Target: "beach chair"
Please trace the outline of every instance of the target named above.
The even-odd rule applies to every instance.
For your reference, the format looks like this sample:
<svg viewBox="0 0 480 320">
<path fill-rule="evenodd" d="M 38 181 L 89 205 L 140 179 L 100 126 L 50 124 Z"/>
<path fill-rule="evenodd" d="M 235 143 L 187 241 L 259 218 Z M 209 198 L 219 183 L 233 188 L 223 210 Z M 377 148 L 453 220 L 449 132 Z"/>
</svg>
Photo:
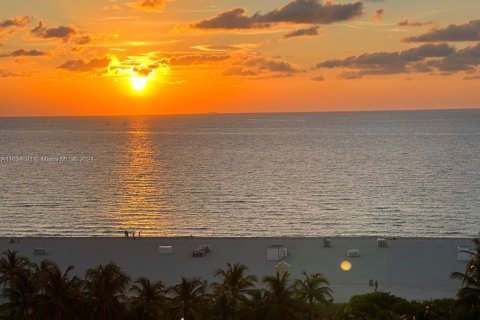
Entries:
<svg viewBox="0 0 480 320">
<path fill-rule="evenodd" d="M 388 243 L 386 239 L 384 238 L 378 238 L 377 241 L 377 247 L 380 248 L 386 248 L 388 247 Z"/>
<path fill-rule="evenodd" d="M 34 255 L 45 255 L 47 254 L 47 250 L 44 248 L 35 248 L 34 251 Z"/>
<path fill-rule="evenodd" d="M 329 239 L 323 239 L 323 247 L 327 248 L 331 247 L 331 240 Z"/>
<path fill-rule="evenodd" d="M 347 251 L 347 256 L 350 257 L 359 257 L 360 255 L 360 250 L 358 249 L 351 249 Z"/>
</svg>

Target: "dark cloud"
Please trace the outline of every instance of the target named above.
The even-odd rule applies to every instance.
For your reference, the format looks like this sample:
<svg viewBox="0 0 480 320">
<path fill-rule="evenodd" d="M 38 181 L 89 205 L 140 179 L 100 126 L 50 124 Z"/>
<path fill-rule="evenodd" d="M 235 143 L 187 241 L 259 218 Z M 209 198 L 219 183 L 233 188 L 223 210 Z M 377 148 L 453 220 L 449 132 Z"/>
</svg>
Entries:
<svg viewBox="0 0 480 320">
<path fill-rule="evenodd" d="M 177 55 L 172 57 L 168 59 L 168 64 L 178 66 L 187 65 L 196 65 L 212 63 L 226 60 L 231 57 L 227 54 L 185 54 L 183 55 Z"/>
<path fill-rule="evenodd" d="M 0 21 L 0 29 L 14 27 L 21 27 L 25 26 L 31 21 L 31 17 L 29 16 L 20 16 L 16 17 Z"/>
<path fill-rule="evenodd" d="M 318 29 L 319 31 L 320 27 L 321 26 L 315 25 L 309 28 L 306 28 L 294 30 L 284 35 L 283 38 L 286 39 L 294 37 L 309 36 L 314 36 L 319 35 Z"/>
<path fill-rule="evenodd" d="M 406 19 L 402 21 L 397 23 L 398 26 L 403 27 L 419 27 L 433 24 L 434 23 L 433 21 L 425 22 L 417 22 L 411 21 L 407 19 Z"/>
<path fill-rule="evenodd" d="M 480 42 L 477 45 L 471 46 L 458 50 L 452 54 L 447 56 L 443 59 L 428 61 L 423 62 L 416 65 L 416 71 L 422 71 L 427 72 L 435 70 L 439 70 L 441 72 L 450 74 L 462 71 L 475 71 L 478 66 L 480 66 Z"/>
<path fill-rule="evenodd" d="M 88 61 L 82 60 L 70 60 L 57 67 L 61 69 L 77 72 L 87 72 L 107 68 L 111 61 L 111 57 L 103 57 L 99 58 L 94 58 Z"/>
<path fill-rule="evenodd" d="M 280 8 L 260 16 L 260 20 L 267 22 L 278 22 L 301 23 L 324 24 L 328 24 L 340 21 L 350 20 L 362 14 L 363 8 L 363 4 L 360 2 L 340 4 L 335 4 L 328 2 L 322 3 L 317 0 L 296 0 Z"/>
<path fill-rule="evenodd" d="M 376 10 L 372 17 L 370 18 L 374 21 L 379 21 L 383 20 L 384 16 L 384 11 L 383 9 L 380 9 Z"/>
<path fill-rule="evenodd" d="M 363 6 L 362 2 L 335 4 L 328 2 L 322 3 L 318 0 L 295 0 L 288 4 L 265 14 L 257 13 L 252 16 L 248 16 L 246 11 L 240 7 L 220 14 L 214 17 L 192 24 L 192 27 L 202 29 L 239 29 L 262 28 L 268 27 L 275 23 L 312 24 L 328 24 L 336 22 L 349 20 L 361 15 L 363 10 Z"/>
<path fill-rule="evenodd" d="M 199 22 L 192 25 L 194 28 L 203 29 L 240 29 L 259 28 L 263 28 L 271 26 L 269 23 L 261 23 L 257 21 L 259 15 L 257 14 L 249 18 L 245 9 L 241 8 L 237 8 L 235 9 L 221 13 L 214 17 L 209 19 L 203 20 Z"/>
<path fill-rule="evenodd" d="M 426 44 L 419 47 L 408 49 L 403 51 L 391 52 L 366 53 L 358 56 L 351 56 L 344 59 L 340 59 L 328 60 L 317 64 L 316 69 L 327 68 L 342 68 L 353 69 L 342 72 L 341 77 L 346 79 L 359 78 L 366 75 L 381 75 L 403 73 L 413 71 L 418 71 L 418 63 L 424 62 L 432 58 L 446 58 L 457 53 L 454 47 L 444 44 Z"/>
<path fill-rule="evenodd" d="M 9 53 L 1 54 L 0 53 L 0 57 L 32 57 L 45 56 L 46 54 L 46 52 L 37 50 L 28 50 L 20 49 Z"/>
<path fill-rule="evenodd" d="M 439 29 L 434 29 L 424 34 L 418 36 L 414 36 L 403 39 L 404 42 L 426 42 L 467 41 L 480 41 L 480 20 L 473 20 L 465 24 L 459 25 L 453 24 L 449 25 L 445 28 Z"/>
<path fill-rule="evenodd" d="M 72 26 L 62 26 L 49 28 L 44 26 L 44 22 L 40 21 L 37 26 L 31 30 L 32 34 L 33 34 L 37 37 L 47 39 L 51 38 L 55 38 L 62 39 L 65 43 L 69 40 L 74 36 L 78 34 L 78 30 Z"/>
<path fill-rule="evenodd" d="M 84 45 L 90 43 L 92 40 L 90 35 L 81 33 L 78 29 L 71 25 L 67 26 L 50 27 L 46 27 L 44 23 L 40 21 L 37 26 L 30 31 L 35 36 L 39 38 L 48 39 L 60 39 L 64 42 L 68 42 L 70 41 L 80 45 Z"/>
<path fill-rule="evenodd" d="M 318 76 L 311 78 L 312 80 L 322 82 L 320 81 L 325 81 L 325 78 L 322 76 Z"/>
<path fill-rule="evenodd" d="M 160 12 L 164 10 L 165 0 L 142 0 L 138 2 L 131 5 L 131 7 L 135 9 L 140 11 L 151 12 Z"/>
<path fill-rule="evenodd" d="M 263 75 L 272 76 L 290 76 L 302 72 L 290 63 L 279 59 L 275 59 L 258 56 L 243 56 L 234 61 L 228 69 L 224 71 L 223 75 L 248 76 L 259 76 Z"/>
</svg>

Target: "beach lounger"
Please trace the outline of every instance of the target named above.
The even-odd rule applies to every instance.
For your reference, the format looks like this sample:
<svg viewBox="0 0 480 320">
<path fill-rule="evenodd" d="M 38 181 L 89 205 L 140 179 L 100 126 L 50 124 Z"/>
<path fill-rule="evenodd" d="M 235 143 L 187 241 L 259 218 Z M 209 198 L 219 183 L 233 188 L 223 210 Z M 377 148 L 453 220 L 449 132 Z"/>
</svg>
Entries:
<svg viewBox="0 0 480 320">
<path fill-rule="evenodd" d="M 168 246 L 162 245 L 158 247 L 158 253 L 161 254 L 169 254 L 173 253 L 173 246 Z"/>
<path fill-rule="evenodd" d="M 377 241 L 377 247 L 380 248 L 386 248 L 388 247 L 388 243 L 386 239 L 384 238 L 378 238 Z"/>
<path fill-rule="evenodd" d="M 323 239 L 323 247 L 327 247 L 325 248 L 331 247 L 331 240 L 329 239 Z"/>
<path fill-rule="evenodd" d="M 347 251 L 347 256 L 350 257 L 359 257 L 360 255 L 360 250 L 358 249 L 351 249 Z"/>
<path fill-rule="evenodd" d="M 34 255 L 45 255 L 47 254 L 47 250 L 44 248 L 35 248 L 34 251 Z"/>
<path fill-rule="evenodd" d="M 288 253 L 287 248 L 286 248 L 282 245 L 272 245 L 272 246 L 266 248 L 266 260 L 269 261 L 278 261 L 287 258 Z"/>
</svg>

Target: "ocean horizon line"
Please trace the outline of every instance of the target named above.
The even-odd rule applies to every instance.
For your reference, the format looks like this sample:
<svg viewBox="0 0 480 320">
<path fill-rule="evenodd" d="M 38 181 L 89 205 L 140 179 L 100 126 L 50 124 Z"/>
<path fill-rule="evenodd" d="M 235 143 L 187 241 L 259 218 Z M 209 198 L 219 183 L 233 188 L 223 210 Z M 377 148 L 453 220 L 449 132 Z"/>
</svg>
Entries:
<svg viewBox="0 0 480 320">
<path fill-rule="evenodd" d="M 35 119 L 46 118 L 111 118 L 134 117 L 171 117 L 196 116 L 247 115 L 260 115 L 303 114 L 331 114 L 354 113 L 388 113 L 411 112 L 429 112 L 452 111 L 480 111 L 480 106 L 477 107 L 461 107 L 457 108 L 453 107 L 443 108 L 428 108 L 428 107 L 416 109 L 403 108 L 395 109 L 379 109 L 351 110 L 334 110 L 298 111 L 281 111 L 237 112 L 220 112 L 214 111 L 199 113 L 180 113 L 136 114 L 105 114 L 71 115 L 0 115 L 0 119 L 26 119 L 31 118 Z"/>
</svg>

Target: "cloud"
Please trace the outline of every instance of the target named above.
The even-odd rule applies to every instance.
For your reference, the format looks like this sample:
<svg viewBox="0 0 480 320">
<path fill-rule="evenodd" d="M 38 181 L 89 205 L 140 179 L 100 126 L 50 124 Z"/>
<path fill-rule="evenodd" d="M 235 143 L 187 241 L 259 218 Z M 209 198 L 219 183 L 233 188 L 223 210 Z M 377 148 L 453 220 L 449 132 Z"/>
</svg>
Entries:
<svg viewBox="0 0 480 320">
<path fill-rule="evenodd" d="M 418 27 L 430 25 L 434 23 L 433 21 L 425 22 L 417 22 L 411 21 L 408 19 L 406 19 L 402 21 L 397 23 L 398 26 L 403 27 Z"/>
<path fill-rule="evenodd" d="M 25 26 L 31 21 L 31 17 L 29 16 L 18 16 L 16 17 L 3 20 L 0 21 L 0 29 L 14 27 L 21 27 Z"/>
<path fill-rule="evenodd" d="M 88 34 L 82 34 L 77 28 L 72 25 L 66 26 L 50 27 L 46 27 L 42 20 L 41 20 L 35 28 L 31 29 L 31 33 L 35 36 L 39 38 L 46 39 L 60 39 L 64 42 L 68 42 L 71 41 L 75 43 L 80 45 L 84 45 L 90 43 L 92 39 Z"/>
<path fill-rule="evenodd" d="M 360 78 L 366 75 L 382 75 L 404 73 L 412 71 L 420 72 L 416 63 L 425 62 L 429 59 L 436 58 L 441 58 L 445 59 L 450 56 L 456 54 L 455 48 L 446 44 L 426 44 L 419 47 L 408 49 L 403 51 L 367 53 L 357 56 L 352 56 L 342 59 L 327 60 L 316 65 L 315 69 L 330 68 L 342 68 L 351 69 L 342 72 L 340 76 L 347 79 Z"/>
<path fill-rule="evenodd" d="M 225 70 L 223 74 L 229 76 L 251 76 L 251 77 L 264 75 L 272 77 L 285 76 L 290 76 L 302 72 L 302 71 L 290 63 L 279 59 L 275 59 L 259 56 L 242 56 L 233 61 L 231 66 Z"/>
<path fill-rule="evenodd" d="M 464 77 L 464 80 L 480 80 L 480 74 L 476 74 L 478 75 L 468 76 Z"/>
<path fill-rule="evenodd" d="M 45 27 L 44 22 L 40 21 L 37 26 L 31 30 L 32 34 L 38 37 L 47 39 L 52 38 L 57 38 L 62 39 L 65 43 L 72 37 L 78 33 L 77 29 L 72 26 L 62 26 L 50 28 Z"/>
<path fill-rule="evenodd" d="M 325 78 L 322 76 L 317 76 L 312 78 L 310 78 L 314 81 L 318 81 L 320 82 L 325 81 Z"/>
<path fill-rule="evenodd" d="M 459 41 L 480 41 L 480 20 L 473 20 L 467 23 L 459 25 L 453 24 L 449 25 L 445 28 L 439 29 L 434 29 L 424 34 L 418 36 L 414 36 L 403 39 L 404 42 L 443 42 L 450 41 L 454 42 Z"/>
<path fill-rule="evenodd" d="M 18 17 L 9 18 L 4 20 L 0 20 L 0 40 L 4 40 L 5 37 L 14 33 L 19 29 L 20 29 L 26 26 L 30 22 L 32 18 L 29 16 L 16 16 Z"/>
<path fill-rule="evenodd" d="M 240 29 L 263 28 L 269 27 L 273 24 L 278 23 L 305 24 L 328 24 L 352 19 L 361 15 L 363 10 L 363 6 L 362 2 L 335 4 L 328 2 L 322 3 L 318 0 L 295 0 L 280 8 L 276 9 L 265 14 L 256 13 L 252 16 L 248 16 L 246 10 L 242 8 L 236 8 L 226 12 L 221 13 L 216 16 L 192 24 L 192 28 L 205 29 Z"/>
<path fill-rule="evenodd" d="M 257 48 L 262 46 L 266 44 L 264 42 L 262 43 L 246 43 L 227 45 L 196 45 L 192 47 L 191 48 L 196 50 L 208 52 L 216 52 L 233 51 L 248 50 Z"/>
<path fill-rule="evenodd" d="M 372 17 L 370 18 L 374 21 L 379 21 L 383 20 L 384 16 L 384 11 L 383 9 L 380 9 L 376 10 Z"/>
<path fill-rule="evenodd" d="M 174 66 L 195 65 L 213 63 L 217 62 L 224 61 L 231 57 L 227 54 L 185 54 L 181 55 L 178 55 L 168 58 L 168 64 Z"/>
<path fill-rule="evenodd" d="M 284 39 L 288 39 L 294 37 L 311 36 L 315 36 L 321 34 L 317 31 L 320 29 L 320 26 L 316 25 L 313 26 L 309 28 L 306 28 L 294 30 L 289 32 L 283 36 Z"/>
<path fill-rule="evenodd" d="M 21 72 L 23 73 L 18 73 L 5 70 L 0 69 L 0 78 L 18 77 L 25 77 L 30 75 L 29 73 Z"/>
<path fill-rule="evenodd" d="M 141 0 L 141 1 L 131 4 L 130 6 L 135 9 L 139 11 L 150 12 L 162 12 L 164 9 L 165 4 L 166 0 Z"/>
<path fill-rule="evenodd" d="M 328 2 L 323 4 L 317 0 L 296 0 L 280 8 L 270 12 L 260 17 L 260 19 L 269 22 L 309 23 L 316 24 L 328 24 L 352 19 L 362 14 L 363 6 L 362 2 L 339 4 L 335 4 Z"/>
<path fill-rule="evenodd" d="M 257 21 L 256 22 L 258 15 L 254 15 L 253 17 L 248 17 L 245 9 L 241 8 L 237 8 L 235 9 L 221 13 L 214 17 L 209 19 L 203 20 L 197 23 L 192 24 L 192 27 L 200 29 L 240 29 L 259 28 L 263 28 L 271 26 L 269 23 L 261 23 Z"/>
<path fill-rule="evenodd" d="M 46 52 L 37 50 L 28 50 L 21 49 L 8 53 L 0 54 L 0 57 L 32 57 L 45 56 L 46 54 Z"/>
<path fill-rule="evenodd" d="M 88 61 L 82 60 L 69 60 L 56 68 L 77 72 L 84 72 L 95 71 L 95 70 L 107 68 L 112 60 L 112 58 L 108 56 L 98 58 L 94 58 Z"/>
<path fill-rule="evenodd" d="M 73 41 L 77 44 L 82 45 L 84 45 L 90 43 L 92 40 L 90 36 L 91 35 L 82 35 L 75 37 Z"/>
<path fill-rule="evenodd" d="M 444 58 L 439 60 L 425 61 L 417 65 L 417 70 L 424 71 L 432 71 L 436 69 L 443 73 L 450 74 L 462 71 L 469 71 L 467 72 L 475 71 L 478 66 L 480 66 L 480 43 L 475 44 L 477 45 L 470 46 L 456 51 L 452 54 L 447 56 Z"/>
</svg>

